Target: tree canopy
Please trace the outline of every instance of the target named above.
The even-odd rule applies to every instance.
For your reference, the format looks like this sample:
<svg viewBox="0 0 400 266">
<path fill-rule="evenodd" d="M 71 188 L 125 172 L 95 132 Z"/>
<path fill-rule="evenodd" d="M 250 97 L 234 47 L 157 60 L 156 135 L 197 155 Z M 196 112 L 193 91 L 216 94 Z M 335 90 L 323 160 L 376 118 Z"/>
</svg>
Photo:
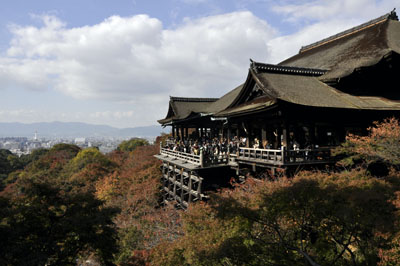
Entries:
<svg viewBox="0 0 400 266">
<path fill-rule="evenodd" d="M 86 251 L 93 251 L 104 264 L 111 264 L 113 257 L 113 253 L 117 250 L 115 229 L 111 218 L 117 213 L 117 209 L 102 207 L 102 201 L 96 199 L 89 193 L 66 193 L 56 186 L 47 183 L 30 180 L 17 185 L 23 194 L 7 199 L 0 197 L 2 203 L 0 215 L 2 236 L 0 240 L 0 264 L 5 265 L 60 265 L 75 264 L 77 258 Z"/>
<path fill-rule="evenodd" d="M 147 140 L 139 138 L 132 138 L 132 139 L 121 142 L 117 148 L 118 151 L 131 152 L 135 150 L 138 146 L 142 146 L 149 145 L 149 143 Z"/>
<path fill-rule="evenodd" d="M 399 220 L 400 172 L 398 171 L 399 159 L 400 128 L 397 119 L 388 119 L 369 128 L 369 135 L 363 136 L 349 135 L 346 142 L 338 149 L 337 154 L 342 157 L 341 171 L 323 172 L 315 171 L 301 172 L 292 178 L 282 178 L 272 181 L 249 178 L 245 184 L 236 186 L 234 190 L 227 189 L 213 194 L 208 202 L 192 205 L 183 216 L 183 236 L 174 241 L 162 243 L 155 248 L 152 257 L 153 265 L 335 265 L 398 265 L 400 261 L 400 233 Z M 387 171 L 378 175 L 376 170 L 370 166 L 379 162 L 387 167 Z"/>
<path fill-rule="evenodd" d="M 388 119 L 371 127 L 367 136 L 350 135 L 336 152 L 342 159 L 332 172 L 303 171 L 291 178 L 284 177 L 271 180 L 266 180 L 249 177 L 244 184 L 234 184 L 234 189 L 225 189 L 214 192 L 207 202 L 192 203 L 186 213 L 160 204 L 160 162 L 153 156 L 158 150 L 157 145 L 149 145 L 146 140 L 134 139 L 122 143 L 117 150 L 105 155 L 95 148 L 84 149 L 68 144 L 59 144 L 48 150 L 39 150 L 26 157 L 19 158 L 4 150 L 0 150 L 0 168 L 5 187 L 0 194 L 0 265 L 69 265 L 82 263 L 88 258 L 102 265 L 344 265 L 400 265 L 400 175 L 399 162 L 400 128 L 397 119 Z"/>
</svg>

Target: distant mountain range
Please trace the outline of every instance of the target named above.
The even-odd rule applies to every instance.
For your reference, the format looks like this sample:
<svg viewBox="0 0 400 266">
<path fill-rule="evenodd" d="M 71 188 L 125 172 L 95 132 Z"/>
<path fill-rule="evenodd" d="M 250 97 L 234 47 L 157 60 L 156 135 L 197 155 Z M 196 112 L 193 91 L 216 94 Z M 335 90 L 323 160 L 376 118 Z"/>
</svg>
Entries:
<svg viewBox="0 0 400 266">
<path fill-rule="evenodd" d="M 155 137 L 161 135 L 161 132 L 169 132 L 168 128 L 163 129 L 162 127 L 157 125 L 141 127 L 127 128 L 121 129 L 105 125 L 95 125 L 77 122 L 44 122 L 40 123 L 34 123 L 30 124 L 18 123 L 0 123 L 0 137 L 33 137 L 36 131 L 39 138 L 44 137 L 119 137 L 123 138 L 136 137 Z"/>
</svg>

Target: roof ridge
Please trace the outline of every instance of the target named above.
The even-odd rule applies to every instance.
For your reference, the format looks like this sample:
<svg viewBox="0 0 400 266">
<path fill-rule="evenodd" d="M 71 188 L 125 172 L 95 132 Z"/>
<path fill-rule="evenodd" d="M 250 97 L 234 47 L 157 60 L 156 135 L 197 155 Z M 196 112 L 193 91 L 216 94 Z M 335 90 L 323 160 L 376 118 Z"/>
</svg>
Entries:
<svg viewBox="0 0 400 266">
<path fill-rule="evenodd" d="M 328 70 L 301 67 L 285 66 L 270 64 L 256 62 L 251 59 L 249 60 L 251 61 L 250 68 L 253 69 L 256 73 L 261 72 L 269 72 L 276 73 L 291 74 L 306 75 L 315 76 L 319 76 L 325 74 Z"/>
<path fill-rule="evenodd" d="M 181 102 L 214 102 L 220 98 L 208 98 L 190 97 L 178 97 L 170 96 L 170 100 Z"/>
<path fill-rule="evenodd" d="M 299 49 L 299 54 L 322 45 L 358 32 L 362 30 L 373 26 L 377 24 L 379 24 L 387 20 L 399 20 L 394 8 L 391 12 L 362 24 L 344 31 L 321 40 L 305 46 L 302 46 L 300 50 Z"/>
</svg>

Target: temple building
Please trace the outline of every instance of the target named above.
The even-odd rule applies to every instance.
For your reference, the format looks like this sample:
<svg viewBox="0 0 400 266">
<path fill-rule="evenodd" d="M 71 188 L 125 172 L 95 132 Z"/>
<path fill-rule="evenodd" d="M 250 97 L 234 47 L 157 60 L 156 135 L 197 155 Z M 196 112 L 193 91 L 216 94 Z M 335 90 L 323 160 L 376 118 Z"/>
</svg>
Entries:
<svg viewBox="0 0 400 266">
<path fill-rule="evenodd" d="M 184 208 L 191 202 L 207 198 L 206 191 L 228 180 L 231 175 L 241 176 L 244 171 L 265 171 L 273 175 L 283 172 L 287 173 L 301 167 L 315 167 L 332 163 L 331 149 L 343 142 L 347 133 L 364 134 L 372 122 L 400 114 L 400 91 L 397 73 L 400 73 L 400 23 L 394 10 L 388 14 L 315 43 L 302 47 L 299 53 L 276 65 L 251 61 L 247 77 L 243 84 L 235 88 L 220 98 L 196 98 L 170 97 L 168 112 L 165 118 L 158 121 L 162 126 L 172 126 L 172 139 L 160 148 L 160 154 L 155 156 L 163 161 L 163 179 L 164 201 L 176 201 L 178 205 Z"/>
</svg>

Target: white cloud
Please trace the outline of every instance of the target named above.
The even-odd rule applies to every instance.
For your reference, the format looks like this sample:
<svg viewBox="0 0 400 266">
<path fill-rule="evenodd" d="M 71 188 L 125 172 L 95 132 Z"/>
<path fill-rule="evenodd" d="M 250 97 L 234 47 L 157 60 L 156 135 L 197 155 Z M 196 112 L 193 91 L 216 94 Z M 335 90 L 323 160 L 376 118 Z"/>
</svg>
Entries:
<svg viewBox="0 0 400 266">
<path fill-rule="evenodd" d="M 196 19 L 186 18 L 180 25 L 166 29 L 160 20 L 144 15 L 128 17 L 113 16 L 96 25 L 71 28 L 54 16 L 42 16 L 43 25 L 39 27 L 14 25 L 9 26 L 13 37 L 8 50 L 0 58 L 0 88 L 23 88 L 31 90 L 54 90 L 77 99 L 97 99 L 108 102 L 124 102 L 124 108 L 115 107 L 110 111 L 101 110 L 97 112 L 57 114 L 64 119 L 80 119 L 94 123 L 118 123 L 115 121 L 134 121 L 139 125 L 153 124 L 167 113 L 168 95 L 200 97 L 218 97 L 245 81 L 250 58 L 260 62 L 277 63 L 288 57 L 297 53 L 301 46 L 309 44 L 388 12 L 397 4 L 399 0 L 371 1 L 373 0 L 333 1 L 315 0 L 317 1 L 280 1 L 278 6 L 274 0 L 269 7 L 289 21 L 301 25 L 301 29 L 293 34 L 282 36 L 264 20 L 257 17 L 248 11 L 230 13 Z M 44 115 L 42 120 L 59 120 L 48 117 Z"/>
<path fill-rule="evenodd" d="M 53 85 L 55 89 L 76 98 L 95 98 L 130 101 L 141 104 L 144 96 L 153 94 L 156 96 L 174 94 L 205 96 L 211 94 L 220 95 L 240 82 L 248 65 L 248 59 L 252 57 L 259 60 L 265 60 L 269 54 L 265 43 L 274 36 L 274 31 L 266 22 L 259 19 L 249 12 L 237 12 L 228 14 L 207 17 L 195 20 L 186 19 L 184 24 L 174 29 L 164 29 L 160 21 L 145 15 L 139 15 L 127 18 L 113 16 L 96 25 L 70 29 L 56 17 L 42 16 L 44 27 L 22 26 L 13 25 L 9 28 L 14 36 L 6 57 L 0 61 L 0 78 L 4 78 L 1 73 L 7 76 L 7 84 L 12 83 L 32 89 L 43 89 Z"/>
<path fill-rule="evenodd" d="M 399 4 L 399 0 L 387 0 L 383 1 L 375 0 L 339 0 L 331 1 L 323 0 L 305 1 L 296 0 L 292 1 L 282 1 L 280 5 L 274 5 L 273 10 L 279 13 L 286 15 L 289 21 L 310 20 L 325 21 L 341 19 L 341 18 L 348 19 L 352 17 L 356 17 L 362 20 L 366 19 L 366 20 L 370 19 L 377 14 L 381 14 L 382 15 L 389 12 Z"/>
<path fill-rule="evenodd" d="M 332 20 L 325 22 L 321 22 L 315 23 L 305 27 L 301 30 L 295 33 L 290 35 L 282 36 L 275 38 L 268 42 L 268 44 L 271 48 L 271 55 L 269 59 L 271 63 L 278 63 L 289 57 L 298 53 L 301 47 L 323 39 L 337 33 L 347 29 L 358 24 L 356 23 L 350 19 L 351 20 Z"/>
</svg>

